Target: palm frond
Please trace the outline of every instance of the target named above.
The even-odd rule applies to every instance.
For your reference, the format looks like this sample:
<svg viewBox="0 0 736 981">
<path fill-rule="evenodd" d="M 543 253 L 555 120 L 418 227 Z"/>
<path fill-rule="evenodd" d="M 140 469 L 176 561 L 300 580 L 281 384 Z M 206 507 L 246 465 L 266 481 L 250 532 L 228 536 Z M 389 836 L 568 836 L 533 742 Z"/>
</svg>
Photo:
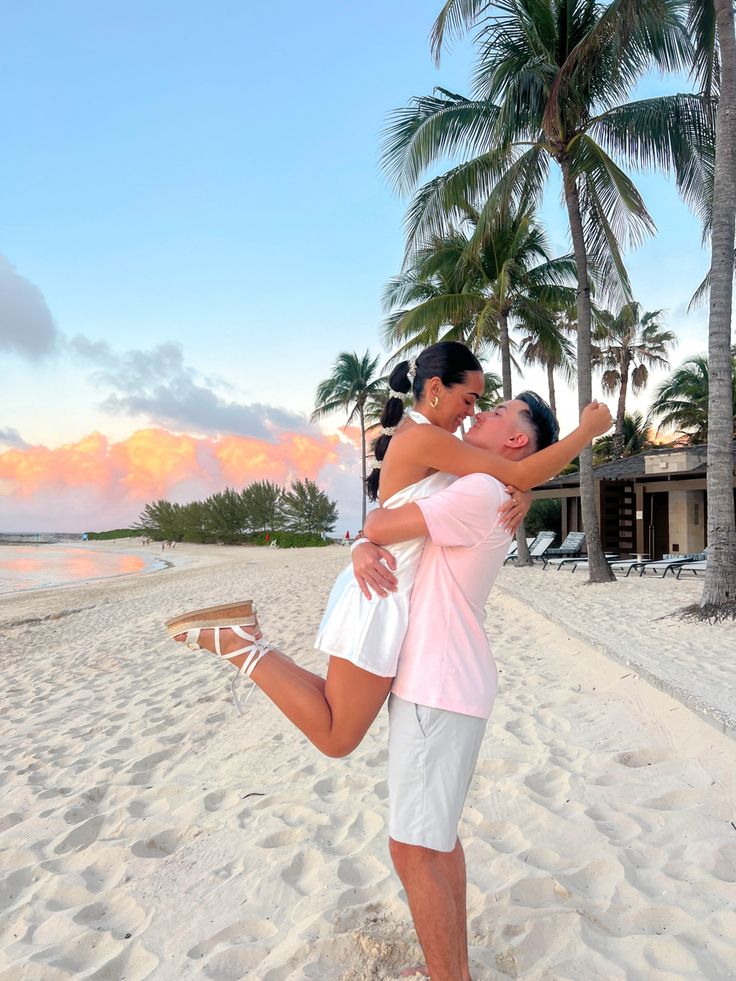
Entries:
<svg viewBox="0 0 736 981">
<path fill-rule="evenodd" d="M 382 168 L 390 183 L 402 194 L 415 188 L 425 170 L 438 160 L 448 156 L 474 156 L 493 146 L 493 134 L 499 109 L 487 101 L 474 101 L 438 88 L 441 96 L 414 97 L 406 107 L 394 111 L 389 118 L 389 124 L 386 129 L 381 154 Z"/>
</svg>

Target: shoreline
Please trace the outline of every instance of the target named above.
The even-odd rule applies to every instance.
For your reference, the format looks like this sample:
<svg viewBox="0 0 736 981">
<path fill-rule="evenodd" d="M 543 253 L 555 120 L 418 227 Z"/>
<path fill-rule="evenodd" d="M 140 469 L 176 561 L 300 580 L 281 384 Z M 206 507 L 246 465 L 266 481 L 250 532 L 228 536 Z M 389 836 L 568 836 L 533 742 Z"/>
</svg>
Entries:
<svg viewBox="0 0 736 981">
<path fill-rule="evenodd" d="M 146 546 L 123 545 L 128 539 L 112 539 L 102 542 L 79 542 L 37 543 L 33 542 L 3 543 L 13 546 L 46 548 L 58 546 L 62 549 L 73 549 L 83 552 L 95 551 L 104 553 L 127 556 L 133 556 L 146 560 L 143 568 L 130 572 L 115 572 L 105 575 L 86 577 L 63 582 L 53 582 L 40 585 L 24 586 L 7 589 L 0 589 L 0 599 L 21 594 L 47 592 L 58 589 L 63 590 L 93 583 L 132 578 L 166 570 L 173 567 L 173 563 L 164 558 L 152 556 L 144 550 Z"/>
<path fill-rule="evenodd" d="M 395 981 L 402 969 L 421 959 L 398 880 L 391 868 L 386 839 L 386 713 L 384 708 L 360 747 L 347 759 L 323 758 L 258 691 L 242 719 L 229 700 L 230 668 L 205 653 L 182 650 L 167 637 L 163 621 L 181 610 L 250 595 L 257 597 L 264 635 L 310 670 L 324 671 L 324 659 L 311 646 L 330 586 L 347 561 L 344 548 L 281 550 L 191 546 L 176 551 L 167 576 L 132 576 L 0 599 L 1 730 L 4 754 L 1 869 L 7 900 L 0 926 L 0 978 L 37 977 L 66 981 L 82 976 L 143 978 L 253 977 L 263 981 L 298 981 L 307 976 L 329 981 Z M 485 610 L 501 682 L 460 829 L 469 866 L 468 908 L 471 967 L 476 981 L 658 977 L 727 977 L 736 956 L 734 817 L 734 743 L 669 697 L 501 589 Z M 616 621 L 618 604 L 591 590 L 578 609 L 583 616 L 594 603 L 600 632 Z M 557 604 L 579 601 L 551 579 Z M 660 612 L 670 592 L 659 591 Z"/>
</svg>

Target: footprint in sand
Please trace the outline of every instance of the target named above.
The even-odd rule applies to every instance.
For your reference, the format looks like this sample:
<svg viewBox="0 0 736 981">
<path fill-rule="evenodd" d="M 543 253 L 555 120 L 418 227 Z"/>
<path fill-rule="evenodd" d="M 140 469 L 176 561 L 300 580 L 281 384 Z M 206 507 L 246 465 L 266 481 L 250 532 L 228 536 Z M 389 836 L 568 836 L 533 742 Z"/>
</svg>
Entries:
<svg viewBox="0 0 736 981">
<path fill-rule="evenodd" d="M 256 846 L 267 849 L 284 847 L 293 845 L 307 837 L 307 832 L 296 828 L 288 828 L 268 835 L 255 842 Z"/>
<path fill-rule="evenodd" d="M 641 802 L 640 806 L 663 811 L 679 810 L 696 806 L 701 805 L 705 802 L 706 790 L 677 790 L 666 793 L 658 797 L 649 799 Z"/>
<path fill-rule="evenodd" d="M 23 816 L 17 812 L 9 812 L 0 819 L 0 833 L 10 829 L 20 823 L 24 820 Z"/>
<path fill-rule="evenodd" d="M 134 843 L 131 850 L 136 857 L 162 859 L 172 855 L 178 848 L 184 836 L 181 830 L 173 828 L 161 832 L 151 838 Z"/>
<path fill-rule="evenodd" d="M 659 763 L 674 761 L 682 762 L 682 759 L 672 751 L 663 749 L 652 748 L 642 750 L 625 752 L 614 757 L 614 761 L 630 768 L 639 768 Z"/>
<path fill-rule="evenodd" d="M 306 896 L 317 892 L 322 883 L 326 864 L 324 858 L 314 849 L 309 849 L 296 855 L 288 867 L 281 872 L 281 878 L 292 888 L 301 895 Z"/>
<path fill-rule="evenodd" d="M 252 918 L 235 922 L 207 939 L 198 943 L 187 952 L 187 958 L 198 960 L 207 957 L 219 948 L 235 946 L 241 944 L 251 944 L 258 941 L 269 939 L 277 932 L 277 927 L 269 920 L 258 918 Z"/>
<path fill-rule="evenodd" d="M 363 855 L 355 859 L 351 858 L 343 858 L 338 865 L 337 874 L 340 881 L 347 885 L 359 887 L 374 885 L 387 877 L 388 871 L 385 865 L 373 856 Z"/>
<path fill-rule="evenodd" d="M 55 854 L 64 854 L 68 852 L 79 851 L 86 849 L 96 841 L 99 836 L 104 820 L 103 816 L 92 817 L 77 825 L 62 841 L 57 844 L 54 850 Z"/>
</svg>

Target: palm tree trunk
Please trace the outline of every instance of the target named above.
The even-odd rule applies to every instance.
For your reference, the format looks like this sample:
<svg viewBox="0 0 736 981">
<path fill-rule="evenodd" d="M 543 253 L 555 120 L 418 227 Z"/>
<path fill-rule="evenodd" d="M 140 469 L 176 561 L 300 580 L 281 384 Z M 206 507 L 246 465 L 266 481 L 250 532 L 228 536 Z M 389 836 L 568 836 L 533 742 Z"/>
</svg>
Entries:
<svg viewBox="0 0 736 981">
<path fill-rule="evenodd" d="M 502 389 L 504 401 L 509 401 L 512 397 L 510 342 L 508 327 L 508 313 L 502 310 L 499 314 L 499 344 L 501 355 L 502 381 Z"/>
<path fill-rule="evenodd" d="M 361 453 L 362 475 L 362 511 L 361 530 L 364 528 L 366 520 L 367 499 L 366 480 L 367 476 L 366 445 L 366 435 L 364 411 L 364 407 L 360 403 L 359 410 L 359 416 L 361 435 Z"/>
<path fill-rule="evenodd" d="M 717 122 L 715 171 L 711 242 L 712 246 L 709 333 L 708 453 L 707 457 L 708 561 L 704 587 L 699 606 L 703 617 L 736 617 L 736 533 L 734 521 L 733 476 L 733 404 L 730 347 L 733 289 L 734 242 L 736 219 L 736 40 L 732 0 L 714 0 L 721 59 L 721 82 Z"/>
<path fill-rule="evenodd" d="M 576 263 L 578 288 L 577 293 L 577 348 L 578 398 L 580 412 L 592 399 L 591 302 L 584 237 L 577 186 L 571 174 L 569 159 L 562 154 L 558 159 L 562 169 L 565 199 L 568 213 Z M 580 487 L 582 518 L 589 560 L 589 578 L 591 582 L 613 581 L 615 577 L 604 557 L 601 545 L 592 460 L 592 447 L 588 446 L 580 453 Z"/>
<path fill-rule="evenodd" d="M 625 408 L 628 385 L 629 364 L 621 364 L 621 379 L 616 418 L 612 450 L 613 450 L 612 459 L 617 460 L 623 456 L 624 442 Z"/>
<path fill-rule="evenodd" d="M 554 375 L 554 364 L 549 360 L 546 365 L 550 407 L 555 417 L 557 413 L 556 404 L 556 399 Z"/>
<path fill-rule="evenodd" d="M 502 391 L 504 401 L 510 401 L 513 396 L 512 390 L 510 344 L 508 325 L 508 314 L 502 310 L 499 315 L 499 338 L 501 355 L 502 377 Z M 531 566 L 533 562 L 530 556 L 526 540 L 526 533 L 523 520 L 516 533 L 517 549 L 516 566 Z"/>
</svg>

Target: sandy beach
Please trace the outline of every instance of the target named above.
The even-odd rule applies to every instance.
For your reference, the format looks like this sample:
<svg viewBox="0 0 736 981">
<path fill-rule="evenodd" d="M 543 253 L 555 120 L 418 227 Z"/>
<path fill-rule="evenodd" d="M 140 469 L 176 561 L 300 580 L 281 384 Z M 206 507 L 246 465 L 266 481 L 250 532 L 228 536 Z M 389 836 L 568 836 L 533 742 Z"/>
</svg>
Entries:
<svg viewBox="0 0 736 981">
<path fill-rule="evenodd" d="M 164 555 L 173 567 L 149 575 L 0 597 L 2 800 L 0 811 L 0 981 L 240 979 L 263 981 L 386 981 L 420 959 L 403 894 L 389 861 L 386 837 L 386 716 L 384 710 L 363 743 L 347 760 L 324 759 L 256 690 L 242 719 L 231 704 L 228 665 L 176 647 L 163 631 L 164 618 L 191 607 L 253 595 L 266 637 L 309 668 L 322 669 L 311 645 L 332 580 L 348 560 L 347 549 L 279 550 L 182 545 Z M 736 740 L 645 679 L 648 668 L 671 671 L 672 682 L 701 702 L 721 697 L 728 712 L 734 678 L 734 627 L 686 625 L 660 616 L 695 599 L 701 584 L 663 581 L 586 588 L 583 575 L 505 568 L 488 606 L 488 623 L 501 683 L 460 832 L 468 858 L 471 965 L 476 981 L 658 981 L 736 978 Z M 614 659 L 629 650 L 645 660 L 641 672 Z"/>
</svg>

